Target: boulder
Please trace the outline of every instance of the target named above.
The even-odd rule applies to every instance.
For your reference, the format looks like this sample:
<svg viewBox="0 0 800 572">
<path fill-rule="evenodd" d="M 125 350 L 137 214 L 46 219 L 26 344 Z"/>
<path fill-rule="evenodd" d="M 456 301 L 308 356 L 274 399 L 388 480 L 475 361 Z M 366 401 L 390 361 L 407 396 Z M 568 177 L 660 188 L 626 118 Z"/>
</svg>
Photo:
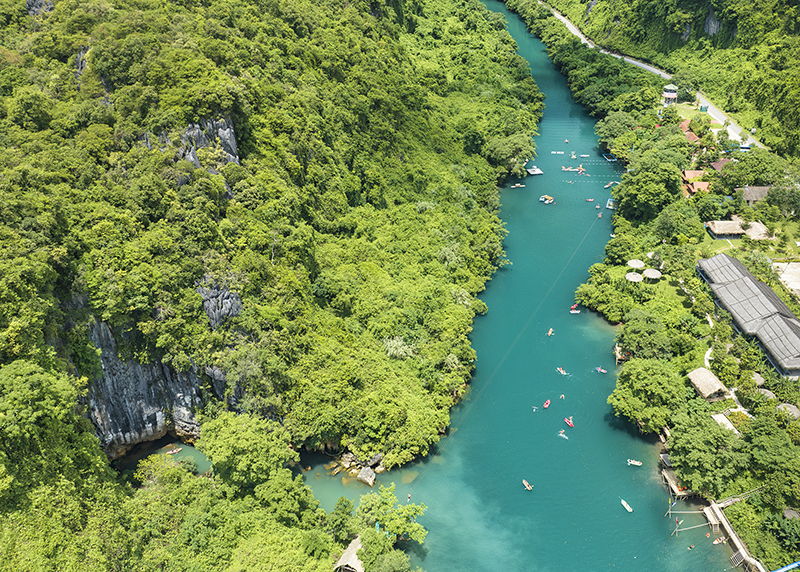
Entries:
<svg viewBox="0 0 800 572">
<path fill-rule="evenodd" d="M 348 452 L 343 454 L 341 459 L 341 463 L 343 467 L 348 468 L 356 464 L 356 457 L 352 452 Z"/>
<path fill-rule="evenodd" d="M 383 457 L 382 453 L 378 453 L 375 455 L 366 462 L 365 465 L 369 467 L 374 467 L 377 465 L 381 462 Z"/>
<path fill-rule="evenodd" d="M 371 487 L 375 485 L 374 484 L 376 479 L 376 474 L 371 468 L 367 467 L 363 467 L 357 476 L 357 480 L 368 485 Z"/>
</svg>

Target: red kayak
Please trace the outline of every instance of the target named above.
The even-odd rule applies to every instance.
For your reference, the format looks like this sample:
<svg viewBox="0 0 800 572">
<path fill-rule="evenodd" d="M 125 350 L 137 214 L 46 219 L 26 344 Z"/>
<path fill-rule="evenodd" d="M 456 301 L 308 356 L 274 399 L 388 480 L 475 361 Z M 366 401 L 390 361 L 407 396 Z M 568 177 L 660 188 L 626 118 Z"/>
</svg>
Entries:
<svg viewBox="0 0 800 572">
<path fill-rule="evenodd" d="M 571 417 L 569 418 L 564 418 L 565 423 L 569 426 L 572 427 L 574 427 Z"/>
<path fill-rule="evenodd" d="M 549 399 L 544 403 L 543 407 L 546 409 L 548 408 L 551 402 Z"/>
</svg>

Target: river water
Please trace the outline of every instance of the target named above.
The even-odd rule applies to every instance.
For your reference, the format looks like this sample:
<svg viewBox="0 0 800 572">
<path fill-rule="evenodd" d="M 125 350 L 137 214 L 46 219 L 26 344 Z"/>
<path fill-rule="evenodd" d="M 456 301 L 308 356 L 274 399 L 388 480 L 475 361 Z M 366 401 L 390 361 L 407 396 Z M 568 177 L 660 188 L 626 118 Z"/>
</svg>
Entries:
<svg viewBox="0 0 800 572">
<path fill-rule="evenodd" d="M 660 480 L 656 440 L 642 438 L 630 424 L 616 418 L 605 400 L 614 388 L 613 328 L 593 313 L 569 314 L 576 287 L 587 278 L 589 266 L 600 261 L 611 230 L 605 183 L 621 178 L 620 166 L 604 161 L 596 145 L 595 120 L 573 101 L 564 79 L 547 58 L 543 44 L 528 33 L 523 23 L 499 2 L 483 0 L 489 9 L 506 14 L 510 30 L 547 101 L 537 140 L 538 157 L 534 161 L 545 174 L 523 180 L 525 187 L 502 190 L 502 217 L 509 231 L 505 249 L 513 264 L 498 271 L 482 296 L 490 312 L 476 320 L 472 340 L 479 359 L 469 395 L 452 413 L 452 430 L 430 457 L 378 477 L 379 484 L 397 483 L 396 496 L 429 507 L 420 521 L 430 532 L 420 548 L 409 546 L 413 564 L 432 572 L 467 571 L 688 571 L 718 572 L 730 568 L 728 547 L 712 545 L 704 527 L 670 536 L 675 523 L 664 517 L 669 497 Z M 318 457 L 304 477 L 325 509 L 330 511 L 341 495 L 355 500 L 370 489 L 351 479 L 327 475 Z M 700 514 L 682 514 L 684 527 L 706 522 Z M 546 205 L 538 200 L 541 194 L 553 195 L 556 204 Z M 583 164 L 586 175 L 561 170 Z M 696 506 L 680 502 L 674 510 L 697 510 Z M 643 461 L 642 467 L 627 466 L 627 457 Z M 635 511 L 628 514 L 619 500 L 625 499 Z M 530 493 L 523 488 L 522 478 L 535 486 Z M 568 428 L 563 419 L 572 415 L 575 428 Z M 597 365 L 609 370 L 606 375 L 594 371 Z M 547 411 L 541 406 L 548 398 L 553 401 Z M 558 436 L 562 428 L 569 439 Z M 569 375 L 557 373 L 561 366 Z"/>
</svg>

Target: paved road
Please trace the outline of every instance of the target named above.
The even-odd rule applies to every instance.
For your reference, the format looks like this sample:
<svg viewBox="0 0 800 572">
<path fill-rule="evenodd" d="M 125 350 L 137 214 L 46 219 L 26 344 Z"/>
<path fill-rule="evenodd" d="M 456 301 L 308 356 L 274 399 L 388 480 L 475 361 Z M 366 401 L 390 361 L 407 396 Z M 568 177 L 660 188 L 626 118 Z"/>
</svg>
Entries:
<svg viewBox="0 0 800 572">
<path fill-rule="evenodd" d="M 553 8 L 548 6 L 556 18 L 563 22 L 569 31 L 580 39 L 582 43 L 592 48 L 597 48 L 603 53 L 610 55 L 642 69 L 660 76 L 661 78 L 669 80 L 672 76 L 664 71 L 644 62 L 612 52 L 598 46 L 589 39 L 573 24 L 565 17 Z M 703 93 L 698 91 L 697 98 L 700 105 L 708 108 L 708 114 L 722 126 L 728 121 L 727 131 L 731 140 L 742 142 L 746 145 L 764 147 L 764 146 L 751 137 L 749 133 L 731 121 L 728 116 L 708 100 Z"/>
</svg>

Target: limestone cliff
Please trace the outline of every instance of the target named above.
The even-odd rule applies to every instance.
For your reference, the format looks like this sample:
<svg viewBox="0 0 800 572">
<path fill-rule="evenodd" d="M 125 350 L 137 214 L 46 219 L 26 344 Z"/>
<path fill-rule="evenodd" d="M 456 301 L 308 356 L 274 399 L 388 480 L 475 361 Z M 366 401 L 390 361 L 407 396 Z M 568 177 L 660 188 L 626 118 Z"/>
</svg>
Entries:
<svg viewBox="0 0 800 572">
<path fill-rule="evenodd" d="M 117 340 L 108 325 L 103 322 L 94 322 L 90 328 L 90 337 L 97 348 L 101 349 L 102 376 L 93 380 L 88 391 L 90 417 L 95 426 L 103 448 L 109 458 L 114 459 L 123 455 L 135 444 L 157 439 L 170 432 L 182 439 L 193 440 L 199 436 L 199 425 L 192 409 L 201 404 L 200 381 L 195 372 L 178 372 L 160 362 L 145 364 L 121 360 L 118 355 Z"/>
</svg>

